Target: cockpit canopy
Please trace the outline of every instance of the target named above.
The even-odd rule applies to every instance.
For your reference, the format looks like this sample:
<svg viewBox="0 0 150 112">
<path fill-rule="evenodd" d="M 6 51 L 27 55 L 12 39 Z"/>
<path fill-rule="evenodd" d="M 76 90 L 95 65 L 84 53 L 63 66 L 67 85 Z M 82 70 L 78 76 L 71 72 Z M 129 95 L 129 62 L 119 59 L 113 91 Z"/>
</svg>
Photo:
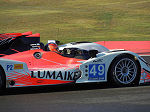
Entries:
<svg viewBox="0 0 150 112">
<path fill-rule="evenodd" d="M 59 50 L 63 50 L 65 48 L 75 48 L 82 49 L 88 51 L 92 50 L 96 50 L 100 53 L 101 52 L 109 51 L 110 50 L 105 47 L 99 44 L 94 43 L 90 42 L 73 42 L 71 43 L 70 43 L 62 45 L 59 46 Z"/>
<path fill-rule="evenodd" d="M 84 59 L 86 60 L 92 57 L 95 57 L 97 53 L 99 53 L 109 51 L 107 48 L 101 45 L 95 43 L 89 42 L 72 42 L 74 43 L 70 43 L 62 45 L 59 46 L 59 50 L 63 55 L 64 56 L 73 58 Z"/>
</svg>

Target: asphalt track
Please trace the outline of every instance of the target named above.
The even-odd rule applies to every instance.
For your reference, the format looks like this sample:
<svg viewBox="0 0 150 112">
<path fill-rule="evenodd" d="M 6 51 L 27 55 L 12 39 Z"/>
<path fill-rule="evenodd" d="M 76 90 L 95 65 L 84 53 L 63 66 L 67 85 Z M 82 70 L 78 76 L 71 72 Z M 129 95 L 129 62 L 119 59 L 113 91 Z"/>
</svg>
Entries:
<svg viewBox="0 0 150 112">
<path fill-rule="evenodd" d="M 111 87 L 107 86 L 107 84 L 90 84 L 86 85 L 79 85 L 73 86 L 75 85 L 57 86 L 36 87 L 24 88 L 18 88 L 8 89 L 4 92 L 1 92 L 0 99 L 0 112 L 150 112 L 150 85 L 141 86 L 135 87 L 125 87 L 121 88 Z"/>
<path fill-rule="evenodd" d="M 112 86 L 107 84 L 108 83 L 101 83 L 97 84 L 93 84 L 71 85 L 49 86 L 39 87 L 17 88 L 6 89 L 5 91 L 0 91 L 0 112 L 150 112 L 150 85 L 145 85 L 134 87 L 125 87 L 121 88 L 113 87 Z M 150 62 L 149 57 L 145 57 L 148 62 Z"/>
</svg>

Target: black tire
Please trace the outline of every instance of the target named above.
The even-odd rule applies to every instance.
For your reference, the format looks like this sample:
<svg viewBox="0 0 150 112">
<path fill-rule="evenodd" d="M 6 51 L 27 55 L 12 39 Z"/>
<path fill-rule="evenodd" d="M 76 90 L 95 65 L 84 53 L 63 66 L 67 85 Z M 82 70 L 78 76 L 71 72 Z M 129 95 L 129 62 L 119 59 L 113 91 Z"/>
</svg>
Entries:
<svg viewBox="0 0 150 112">
<path fill-rule="evenodd" d="M 6 87 L 6 83 L 4 82 L 6 82 L 4 73 L 2 69 L 0 67 L 0 90 L 4 90 Z"/>
<path fill-rule="evenodd" d="M 140 67 L 139 67 L 137 62 L 134 58 L 133 56 L 127 55 L 121 55 L 116 58 L 115 59 L 112 63 L 110 67 L 109 72 L 108 80 L 111 85 L 124 86 L 122 87 L 127 86 L 137 86 L 139 84 L 140 76 Z"/>
</svg>

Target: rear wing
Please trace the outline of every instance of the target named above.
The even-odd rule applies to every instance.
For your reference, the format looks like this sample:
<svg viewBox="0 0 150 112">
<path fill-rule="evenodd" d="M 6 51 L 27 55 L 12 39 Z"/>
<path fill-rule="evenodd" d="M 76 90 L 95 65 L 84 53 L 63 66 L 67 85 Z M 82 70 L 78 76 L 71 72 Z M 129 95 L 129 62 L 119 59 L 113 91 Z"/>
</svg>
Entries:
<svg viewBox="0 0 150 112">
<path fill-rule="evenodd" d="M 30 50 L 30 49 L 33 45 L 34 44 L 34 49 L 38 48 L 36 46 L 35 48 L 35 44 L 38 44 L 38 46 L 40 45 L 37 43 L 40 43 L 40 34 L 38 33 L 34 34 L 33 35 L 31 31 L 23 33 L 8 33 L 0 34 L 0 54 L 12 54 L 17 51 L 18 52 L 27 51 L 25 50 Z M 38 47 L 39 50 L 40 47 Z M 12 51 L 13 49 L 13 52 Z"/>
<path fill-rule="evenodd" d="M 20 33 L 7 33 L 3 34 L 0 34 L 0 50 L 3 50 L 8 49 L 12 41 L 18 37 L 22 36 L 22 34 Z"/>
</svg>

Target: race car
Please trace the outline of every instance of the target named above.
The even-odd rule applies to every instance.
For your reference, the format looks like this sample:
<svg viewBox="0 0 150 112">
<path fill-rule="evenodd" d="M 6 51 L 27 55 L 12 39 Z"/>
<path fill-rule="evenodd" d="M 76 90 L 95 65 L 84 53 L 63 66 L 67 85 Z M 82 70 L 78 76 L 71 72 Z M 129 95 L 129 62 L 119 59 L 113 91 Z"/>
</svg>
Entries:
<svg viewBox="0 0 150 112">
<path fill-rule="evenodd" d="M 122 49 L 114 50 L 110 50 L 103 46 L 97 43 L 93 42 L 73 42 L 66 44 L 62 45 L 58 45 L 60 41 L 49 40 L 47 45 L 44 46 L 44 44 L 40 42 L 40 34 L 32 34 L 32 32 L 28 32 L 24 33 L 10 33 L 0 34 L 1 39 L 0 40 L 0 89 L 15 87 L 39 86 L 44 85 L 74 84 L 80 83 L 103 82 L 107 82 L 113 85 L 122 86 L 130 86 L 137 85 L 145 83 L 150 82 L 150 66 L 142 57 L 137 54 L 133 52 Z M 54 50 L 50 49 L 54 47 Z"/>
</svg>

